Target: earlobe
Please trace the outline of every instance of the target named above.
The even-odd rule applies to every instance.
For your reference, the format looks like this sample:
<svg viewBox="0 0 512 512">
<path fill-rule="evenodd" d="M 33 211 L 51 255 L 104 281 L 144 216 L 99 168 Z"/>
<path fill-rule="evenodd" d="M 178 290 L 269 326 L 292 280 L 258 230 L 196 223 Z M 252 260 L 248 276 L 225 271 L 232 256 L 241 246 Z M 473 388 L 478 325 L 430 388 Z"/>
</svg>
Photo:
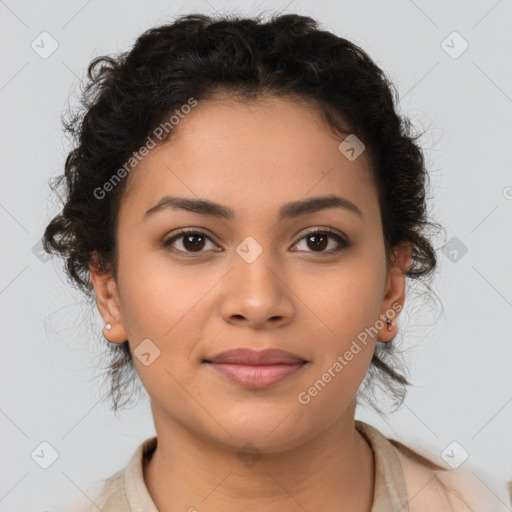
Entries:
<svg viewBox="0 0 512 512">
<path fill-rule="evenodd" d="M 90 277 L 94 288 L 97 306 L 100 313 L 105 322 L 102 332 L 104 337 L 109 341 L 115 343 L 122 343 L 128 339 L 127 333 L 124 327 L 122 317 L 120 306 L 120 301 L 116 283 L 114 278 L 111 274 L 102 272 L 92 263 L 89 266 Z"/>
<path fill-rule="evenodd" d="M 398 330 L 397 322 L 396 321 L 396 317 L 392 318 L 384 313 L 381 317 L 381 322 L 384 324 L 377 337 L 377 340 L 383 342 L 389 342 L 393 340 L 397 334 Z"/>
</svg>

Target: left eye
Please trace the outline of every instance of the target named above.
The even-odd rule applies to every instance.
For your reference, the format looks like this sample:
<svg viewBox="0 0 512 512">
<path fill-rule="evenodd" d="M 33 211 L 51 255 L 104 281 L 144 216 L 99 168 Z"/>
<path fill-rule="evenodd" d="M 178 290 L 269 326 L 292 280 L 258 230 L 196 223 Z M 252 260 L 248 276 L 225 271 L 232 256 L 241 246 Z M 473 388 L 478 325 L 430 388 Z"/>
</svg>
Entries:
<svg viewBox="0 0 512 512">
<path fill-rule="evenodd" d="M 293 247 L 297 246 L 303 239 L 308 244 L 313 244 L 307 246 L 315 248 L 312 252 L 327 253 L 332 254 L 337 253 L 349 246 L 348 241 L 343 237 L 332 231 L 324 229 L 319 229 L 310 232 L 303 236 Z M 194 231 L 182 231 L 176 235 L 168 239 L 163 243 L 164 247 L 172 246 L 176 241 L 181 240 L 181 244 L 184 249 L 177 249 L 178 252 L 193 253 L 203 252 L 204 247 L 207 240 L 213 244 L 213 242 L 209 236 L 200 231 Z M 336 241 L 335 248 L 325 251 L 329 239 Z"/>
<path fill-rule="evenodd" d="M 315 250 L 311 252 L 324 252 L 332 254 L 340 252 L 344 248 L 348 247 L 348 242 L 341 236 L 329 230 L 322 229 L 309 232 L 298 241 L 305 240 L 307 244 L 312 243 Z M 337 244 L 334 249 L 331 249 L 327 251 L 323 251 L 328 244 L 328 238 L 335 240 Z"/>
</svg>

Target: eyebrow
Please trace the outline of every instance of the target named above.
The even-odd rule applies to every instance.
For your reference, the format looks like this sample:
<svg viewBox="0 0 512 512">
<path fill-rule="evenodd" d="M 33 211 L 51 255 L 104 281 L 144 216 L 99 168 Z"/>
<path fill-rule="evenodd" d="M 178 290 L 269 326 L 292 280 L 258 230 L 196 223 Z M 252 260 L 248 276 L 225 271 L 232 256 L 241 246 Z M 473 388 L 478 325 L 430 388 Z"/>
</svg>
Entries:
<svg viewBox="0 0 512 512">
<path fill-rule="evenodd" d="M 144 220 L 157 212 L 180 209 L 204 215 L 231 220 L 235 219 L 235 213 L 233 209 L 209 200 L 168 196 L 164 196 L 153 206 L 146 211 L 144 215 Z M 363 215 L 361 211 L 355 204 L 348 200 L 334 195 L 309 198 L 284 204 L 280 209 L 278 214 L 279 220 L 294 218 L 302 215 L 314 213 L 329 208 L 342 208 L 354 213 L 362 218 Z"/>
</svg>

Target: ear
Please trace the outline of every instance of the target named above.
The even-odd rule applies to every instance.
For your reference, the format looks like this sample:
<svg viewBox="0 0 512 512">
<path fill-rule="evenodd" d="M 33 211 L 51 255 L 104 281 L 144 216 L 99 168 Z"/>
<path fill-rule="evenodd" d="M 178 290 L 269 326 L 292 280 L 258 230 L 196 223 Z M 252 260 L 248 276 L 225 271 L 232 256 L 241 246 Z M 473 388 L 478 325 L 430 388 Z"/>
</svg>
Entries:
<svg viewBox="0 0 512 512">
<path fill-rule="evenodd" d="M 102 272 L 95 266 L 94 262 L 97 258 L 93 257 L 91 264 L 89 266 L 90 277 L 94 287 L 96 298 L 96 303 L 99 311 L 104 320 L 105 324 L 110 323 L 111 329 L 103 328 L 103 336 L 108 340 L 114 343 L 120 343 L 125 342 L 128 338 L 122 319 L 118 289 L 114 278 L 111 274 Z"/>
<path fill-rule="evenodd" d="M 406 292 L 406 271 L 410 268 L 411 258 L 411 253 L 410 244 L 406 243 L 398 246 L 394 249 L 392 263 L 389 273 L 386 285 L 385 294 L 382 305 L 382 309 L 380 318 L 384 321 L 387 317 L 394 323 L 389 325 L 385 324 L 376 338 L 380 341 L 387 342 L 392 340 L 396 335 L 398 331 L 397 318 L 404 305 Z"/>
</svg>

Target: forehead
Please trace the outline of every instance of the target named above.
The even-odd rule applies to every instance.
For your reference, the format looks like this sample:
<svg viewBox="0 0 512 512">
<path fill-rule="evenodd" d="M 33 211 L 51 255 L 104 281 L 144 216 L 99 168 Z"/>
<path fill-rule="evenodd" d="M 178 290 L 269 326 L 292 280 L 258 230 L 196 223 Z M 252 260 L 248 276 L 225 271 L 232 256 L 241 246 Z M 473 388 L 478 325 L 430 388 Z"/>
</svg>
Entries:
<svg viewBox="0 0 512 512">
<path fill-rule="evenodd" d="M 247 212 L 253 211 L 259 207 L 267 209 L 272 202 L 276 202 L 276 209 L 284 202 L 295 200 L 308 196 L 316 196 L 335 193 L 362 205 L 377 200 L 369 158 L 364 152 L 356 160 L 350 161 L 337 147 L 346 135 L 338 136 L 328 127 L 312 104 L 292 99 L 269 97 L 249 102 L 219 96 L 199 103 L 182 117 L 167 141 L 151 150 L 129 174 L 129 184 L 122 203 L 133 209 L 145 210 L 167 193 L 189 197 L 205 197 Z"/>
</svg>

